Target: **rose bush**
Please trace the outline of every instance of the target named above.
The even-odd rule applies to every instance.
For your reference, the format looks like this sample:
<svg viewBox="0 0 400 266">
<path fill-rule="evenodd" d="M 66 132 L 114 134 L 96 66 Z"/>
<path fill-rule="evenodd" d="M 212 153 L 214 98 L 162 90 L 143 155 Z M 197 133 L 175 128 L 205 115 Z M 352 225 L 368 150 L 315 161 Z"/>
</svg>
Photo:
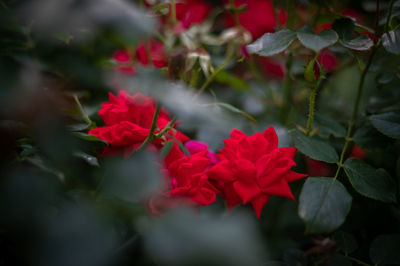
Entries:
<svg viewBox="0 0 400 266">
<path fill-rule="evenodd" d="M 400 138 L 399 5 L 395 0 L 326 1 L 220 0 L 70 1 L 0 1 L 0 140 L 2 144 L 0 190 L 0 264 L 9 265 L 247 265 L 399 265 L 399 216 Z"/>
</svg>

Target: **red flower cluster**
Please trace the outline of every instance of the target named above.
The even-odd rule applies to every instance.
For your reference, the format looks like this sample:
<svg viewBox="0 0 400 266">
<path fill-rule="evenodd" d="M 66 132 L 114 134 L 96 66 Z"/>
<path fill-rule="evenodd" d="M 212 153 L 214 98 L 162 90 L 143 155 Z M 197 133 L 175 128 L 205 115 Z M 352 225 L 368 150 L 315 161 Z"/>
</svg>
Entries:
<svg viewBox="0 0 400 266">
<path fill-rule="evenodd" d="M 105 122 L 105 126 L 92 129 L 88 133 L 108 142 L 110 146 L 105 148 L 102 156 L 110 154 L 123 153 L 126 157 L 133 153 L 143 142 L 147 137 L 149 133 L 155 111 L 155 102 L 150 98 L 138 93 L 132 96 L 121 90 L 116 98 L 111 92 L 109 95 L 109 102 L 103 103 L 98 113 L 101 118 Z M 171 120 L 168 113 L 164 110 L 161 110 L 156 123 L 157 128 L 155 132 L 160 132 Z M 173 129 L 165 135 L 167 139 L 175 139 L 183 143 L 189 140 L 189 138 L 177 130 Z M 161 147 L 163 141 L 160 138 L 152 143 L 156 146 Z"/>
<path fill-rule="evenodd" d="M 167 65 L 166 61 L 166 57 L 163 50 L 164 46 L 161 42 L 156 40 L 150 39 L 147 46 L 144 41 L 140 42 L 136 49 L 135 56 L 133 56 L 126 50 L 118 50 L 114 53 L 112 57 L 117 63 L 117 70 L 122 73 L 129 74 L 134 74 L 135 70 L 134 66 L 136 62 L 140 63 L 144 66 L 149 66 L 149 57 L 152 64 L 155 68 L 161 68 Z M 149 45 L 149 51 L 146 50 Z"/>
<path fill-rule="evenodd" d="M 174 141 L 173 147 L 164 160 L 164 165 L 166 181 L 159 194 L 150 201 L 150 207 L 153 213 L 160 213 L 165 208 L 169 208 L 183 202 L 190 205 L 206 206 L 216 201 L 216 194 L 223 192 L 229 209 L 241 203 L 246 204 L 251 202 L 258 217 L 270 197 L 274 195 L 287 197 L 293 199 L 288 183 L 305 177 L 306 176 L 289 170 L 296 164 L 293 160 L 297 148 L 278 148 L 278 138 L 273 128 L 271 127 L 261 133 L 257 133 L 249 137 L 239 130 L 233 129 L 230 139 L 224 139 L 225 146 L 217 155 L 209 150 L 207 144 L 197 141 L 191 140 L 183 134 L 174 129 L 169 131 L 162 140 L 159 139 L 153 142 L 154 147 L 160 147 L 168 141 Z M 131 96 L 124 92 L 120 92 L 118 98 L 110 93 L 110 101 L 102 104 L 99 115 L 107 125 L 90 130 L 89 133 L 109 142 L 110 146 L 106 148 L 102 155 L 121 152 L 128 156 L 145 140 L 149 133 L 155 110 L 154 100 L 139 93 Z M 156 134 L 162 130 L 170 121 L 168 113 L 162 109 L 156 123 L 157 127 Z M 185 155 L 179 148 L 177 141 L 184 143 L 191 156 Z"/>
</svg>

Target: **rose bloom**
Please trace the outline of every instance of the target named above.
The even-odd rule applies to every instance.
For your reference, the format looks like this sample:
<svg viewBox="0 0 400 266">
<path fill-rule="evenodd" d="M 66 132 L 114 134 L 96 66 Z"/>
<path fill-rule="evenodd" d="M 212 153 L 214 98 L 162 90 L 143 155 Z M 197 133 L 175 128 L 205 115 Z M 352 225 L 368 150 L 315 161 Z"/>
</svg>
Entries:
<svg viewBox="0 0 400 266">
<path fill-rule="evenodd" d="M 225 146 L 217 156 L 220 161 L 207 172 L 208 178 L 223 182 L 223 191 L 227 202 L 228 208 L 232 208 L 241 202 L 244 204 L 251 203 L 256 213 L 259 218 L 263 208 L 272 195 L 287 197 L 294 200 L 288 184 L 289 183 L 308 176 L 289 170 L 296 165 L 293 159 L 297 149 L 293 147 L 283 148 L 278 148 L 278 138 L 272 126 L 261 133 L 257 133 L 251 136 L 247 136 L 242 132 L 236 129 L 232 130 L 230 138 L 224 140 Z"/>
<path fill-rule="evenodd" d="M 153 99 L 138 93 L 132 96 L 121 90 L 116 98 L 111 92 L 109 95 L 109 102 L 102 103 L 101 108 L 98 113 L 104 122 L 106 126 L 91 129 L 88 133 L 108 142 L 110 146 L 105 148 L 101 156 L 118 153 L 122 153 L 126 156 L 131 155 L 143 142 L 147 137 L 149 133 L 155 111 L 155 103 Z M 163 139 L 154 140 L 155 147 L 161 147 L 164 140 L 175 139 L 183 143 L 189 140 L 189 138 L 174 128 L 165 134 Z M 159 114 L 156 124 L 156 134 L 162 130 L 171 120 L 169 115 L 166 110 L 162 109 Z"/>
<path fill-rule="evenodd" d="M 206 174 L 206 170 L 210 167 L 210 160 L 208 157 L 208 150 L 198 151 L 189 156 L 184 155 L 175 142 L 172 148 L 164 160 L 165 169 L 164 170 L 165 181 L 161 192 L 150 200 L 149 205 L 150 209 L 153 214 L 162 214 L 166 210 L 174 207 L 178 205 L 201 206 L 206 206 L 216 201 L 216 194 L 220 192 L 210 183 Z"/>
</svg>

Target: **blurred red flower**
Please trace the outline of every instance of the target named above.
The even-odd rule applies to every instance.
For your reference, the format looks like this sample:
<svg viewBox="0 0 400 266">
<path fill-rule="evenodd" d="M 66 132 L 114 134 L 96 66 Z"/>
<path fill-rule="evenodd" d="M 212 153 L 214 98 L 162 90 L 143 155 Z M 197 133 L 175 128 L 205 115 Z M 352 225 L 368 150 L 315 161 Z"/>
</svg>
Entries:
<svg viewBox="0 0 400 266">
<path fill-rule="evenodd" d="M 138 93 L 132 96 L 121 90 L 116 98 L 111 92 L 109 95 L 109 102 L 103 103 L 98 113 L 101 118 L 105 122 L 105 126 L 91 129 L 88 133 L 108 142 L 110 146 L 105 148 L 101 156 L 118 153 L 122 153 L 127 156 L 134 152 L 143 142 L 149 133 L 155 110 L 155 103 L 153 99 Z M 155 133 L 161 131 L 171 120 L 168 113 L 162 108 L 156 123 L 157 127 Z M 171 129 L 166 135 L 166 139 L 175 139 L 183 143 L 189 140 L 189 138 L 175 129 Z M 159 139 L 153 142 L 157 147 L 161 146 L 163 140 Z"/>
<path fill-rule="evenodd" d="M 203 22 L 208 16 L 212 9 L 211 5 L 201 0 L 184 0 L 176 4 L 176 17 L 179 22 L 182 29 L 188 29 L 191 25 L 195 24 L 199 24 Z"/>
<path fill-rule="evenodd" d="M 307 173 L 311 176 L 318 177 L 322 177 L 333 176 L 335 172 L 335 170 L 334 166 L 325 162 L 312 159 L 308 157 L 306 157 L 306 161 Z"/>
<path fill-rule="evenodd" d="M 136 49 L 135 56 L 133 56 L 126 50 L 119 50 L 115 51 L 112 57 L 117 63 L 117 69 L 120 73 L 132 75 L 136 72 L 134 66 L 137 61 L 144 66 L 149 66 L 149 57 L 152 64 L 155 68 L 161 68 L 167 66 L 167 60 L 164 51 L 164 47 L 163 43 L 157 40 L 149 39 L 147 45 L 144 41 L 140 41 Z M 149 51 L 146 50 L 149 49 Z"/>
<path fill-rule="evenodd" d="M 277 25 L 274 13 L 274 8 L 270 0 L 235 0 L 235 7 L 238 8 L 245 5 L 247 9 L 245 12 L 238 14 L 239 23 L 250 32 L 254 40 L 259 38 L 265 33 L 274 32 Z M 232 14 L 228 13 L 225 19 L 226 26 L 234 26 L 235 22 Z M 278 18 L 282 24 L 286 24 L 286 14 L 282 11 L 278 13 Z M 230 1 L 224 1 L 228 4 Z"/>
<path fill-rule="evenodd" d="M 283 148 L 278 148 L 278 137 L 273 127 L 270 127 L 262 133 L 257 133 L 251 136 L 247 136 L 242 132 L 236 129 L 232 130 L 230 138 L 224 140 L 225 146 L 217 155 L 220 161 L 207 172 L 208 177 L 217 181 L 223 182 L 223 189 L 228 208 L 232 208 L 241 202 L 245 204 L 250 202 L 255 210 L 257 217 L 260 217 L 263 208 L 271 196 L 276 195 L 294 199 L 289 187 L 288 183 L 298 180 L 307 176 L 289 170 L 296 165 L 293 159 L 297 149 L 293 147 Z"/>
</svg>

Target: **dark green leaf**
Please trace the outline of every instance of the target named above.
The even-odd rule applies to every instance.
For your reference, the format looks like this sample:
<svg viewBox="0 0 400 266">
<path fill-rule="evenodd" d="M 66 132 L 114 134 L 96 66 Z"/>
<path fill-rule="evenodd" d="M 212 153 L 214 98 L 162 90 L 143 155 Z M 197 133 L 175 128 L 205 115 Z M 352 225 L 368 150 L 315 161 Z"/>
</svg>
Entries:
<svg viewBox="0 0 400 266">
<path fill-rule="evenodd" d="M 330 163 L 336 163 L 339 158 L 337 153 L 333 147 L 325 141 L 323 141 L 314 137 L 307 137 L 302 133 L 296 130 L 291 130 L 289 133 L 293 139 L 296 147 L 304 154 L 312 158 L 313 159 Z"/>
<path fill-rule="evenodd" d="M 347 40 L 352 38 L 354 30 L 355 30 L 355 22 L 352 18 L 346 17 L 344 18 L 336 19 L 333 24 L 332 27 L 332 29 L 336 31 L 338 35 L 338 37 L 342 40 Z"/>
<path fill-rule="evenodd" d="M 391 72 L 381 72 L 377 77 L 377 82 L 380 84 L 385 84 L 389 83 L 394 79 L 395 75 Z"/>
<path fill-rule="evenodd" d="M 400 54 L 400 31 L 398 28 L 397 30 L 393 30 L 385 33 L 382 35 L 382 43 L 385 49 L 389 52 L 395 54 Z"/>
<path fill-rule="evenodd" d="M 345 127 L 335 120 L 326 117 L 319 114 L 315 114 L 315 118 L 316 124 L 318 124 L 322 127 L 318 130 L 318 134 L 325 137 L 332 135 L 336 137 L 345 137 L 346 133 L 346 131 Z"/>
<path fill-rule="evenodd" d="M 392 140 L 388 137 L 382 134 L 374 127 L 370 124 L 366 124 L 360 128 L 356 131 L 353 137 L 354 142 L 358 145 L 363 148 L 381 148 L 387 145 L 389 141 L 391 141 Z"/>
<path fill-rule="evenodd" d="M 310 177 L 306 181 L 302 189 L 300 196 L 298 214 L 303 219 L 306 224 L 306 233 L 316 234 L 321 233 L 328 233 L 338 228 L 344 221 L 351 207 L 352 198 L 345 188 L 338 180 L 334 181 L 332 178 L 314 177 Z"/>
<path fill-rule="evenodd" d="M 335 254 L 330 258 L 329 259 L 326 265 L 327 266 L 351 266 L 353 265 L 351 260 L 347 257 L 340 254 Z"/>
<path fill-rule="evenodd" d="M 331 30 L 324 30 L 317 35 L 310 28 L 306 27 L 301 29 L 297 32 L 297 36 L 301 43 L 306 47 L 315 51 L 316 52 L 318 52 L 323 49 L 336 43 L 338 39 L 338 35 L 335 31 Z"/>
<path fill-rule="evenodd" d="M 373 46 L 373 42 L 368 36 L 362 35 L 349 40 L 340 40 L 340 44 L 341 44 L 345 47 L 349 48 L 350 49 L 362 51 L 368 50 Z"/>
<path fill-rule="evenodd" d="M 286 250 L 283 256 L 283 260 L 286 265 L 288 266 L 307 265 L 308 265 L 307 257 L 305 253 L 303 251 L 296 249 Z"/>
<path fill-rule="evenodd" d="M 94 156 L 87 154 L 83 152 L 75 152 L 74 155 L 84 160 L 90 165 L 99 167 L 98 159 Z"/>
<path fill-rule="evenodd" d="M 68 130 L 76 132 L 74 131 L 81 131 L 88 130 L 89 125 L 84 123 L 78 123 L 80 124 L 76 124 L 68 125 L 67 128 Z"/>
<path fill-rule="evenodd" d="M 355 238 L 352 234 L 342 231 L 338 231 L 333 235 L 333 239 L 345 254 L 350 254 L 355 251 L 358 247 L 358 246 L 357 242 Z"/>
<path fill-rule="evenodd" d="M 370 119 L 373 125 L 377 130 L 386 135 L 393 138 L 400 139 L 400 113 L 390 112 L 388 113 L 381 114 L 370 116 Z"/>
<path fill-rule="evenodd" d="M 293 41 L 296 37 L 296 33 L 291 30 L 286 29 L 273 33 L 267 33 L 251 44 L 246 46 L 249 53 L 255 53 L 262 56 L 271 56 L 279 53 L 285 50 Z"/>
<path fill-rule="evenodd" d="M 253 117 L 249 114 L 231 105 L 227 103 L 216 103 L 217 105 L 222 107 L 226 109 L 235 113 L 241 114 L 242 115 L 246 117 L 251 120 L 251 121 L 256 122 L 255 118 Z"/>
<path fill-rule="evenodd" d="M 380 200 L 386 202 L 396 202 L 396 183 L 386 171 L 382 169 L 376 169 L 364 162 L 358 159 L 354 158 L 348 158 L 344 164 L 344 169 L 349 178 L 350 181 L 356 191 L 365 196 L 373 199 Z"/>
<path fill-rule="evenodd" d="M 395 235 L 382 235 L 377 237 L 372 243 L 370 249 L 370 257 L 373 263 L 381 265 L 400 265 L 400 233 Z"/>
<path fill-rule="evenodd" d="M 215 79 L 218 82 L 226 84 L 239 91 L 249 91 L 251 90 L 248 84 L 243 80 L 233 75 L 226 71 L 221 70 L 216 76 Z"/>
<path fill-rule="evenodd" d="M 91 135 L 81 132 L 73 132 L 72 134 L 77 137 L 84 140 L 88 141 L 101 142 L 107 145 L 109 144 L 106 141 L 99 138 L 93 135 Z"/>
<path fill-rule="evenodd" d="M 172 148 L 174 143 L 173 141 L 168 141 L 161 150 L 160 152 L 160 156 L 161 158 L 165 158 L 168 155 Z"/>
</svg>

